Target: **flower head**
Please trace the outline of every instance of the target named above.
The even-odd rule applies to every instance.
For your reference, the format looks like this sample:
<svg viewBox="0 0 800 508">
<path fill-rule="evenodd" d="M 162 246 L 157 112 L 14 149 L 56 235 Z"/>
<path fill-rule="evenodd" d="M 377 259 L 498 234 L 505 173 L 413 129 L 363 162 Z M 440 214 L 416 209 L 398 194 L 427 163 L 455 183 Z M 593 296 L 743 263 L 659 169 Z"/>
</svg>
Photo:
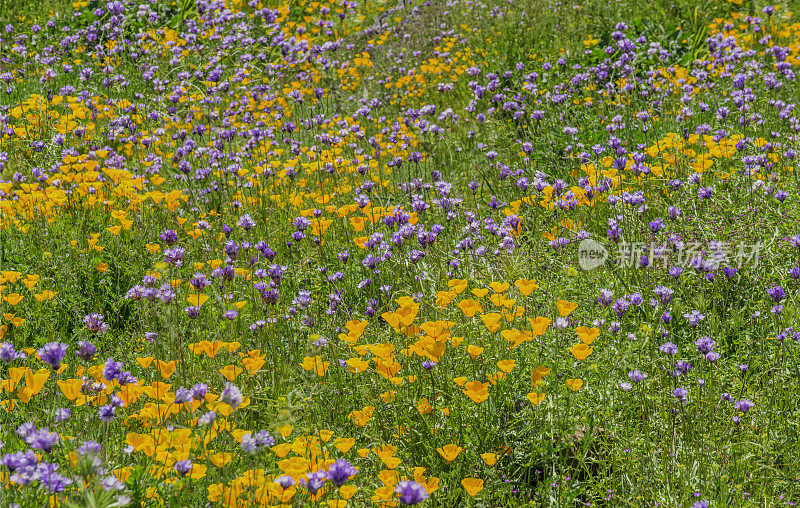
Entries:
<svg viewBox="0 0 800 508">
<path fill-rule="evenodd" d="M 85 361 L 89 361 L 93 358 L 97 351 L 96 346 L 90 342 L 86 341 L 78 341 L 78 350 L 75 354 L 81 359 Z"/>
<path fill-rule="evenodd" d="M 340 487 L 357 473 L 357 469 L 344 459 L 337 459 L 329 468 L 325 474 L 327 479 L 336 485 Z"/>
<path fill-rule="evenodd" d="M 695 341 L 695 345 L 697 346 L 699 352 L 704 355 L 713 350 L 715 346 L 714 341 L 710 337 L 706 336 L 702 336 Z"/>
<path fill-rule="evenodd" d="M 54 370 L 58 370 L 69 346 L 67 344 L 58 342 L 51 342 L 46 344 L 41 348 L 37 352 L 42 362 L 46 363 Z"/>
<path fill-rule="evenodd" d="M 784 290 L 781 286 L 777 285 L 767 289 L 768 295 L 776 302 L 774 303 L 779 303 L 785 296 Z"/>
<path fill-rule="evenodd" d="M 274 479 L 274 482 L 281 486 L 284 490 L 288 488 L 295 484 L 294 480 L 291 476 L 287 475 L 283 475 Z"/>
<path fill-rule="evenodd" d="M 663 353 L 673 355 L 677 354 L 678 352 L 678 348 L 675 344 L 671 342 L 668 342 L 664 344 L 658 349 Z"/>
<path fill-rule="evenodd" d="M 220 396 L 220 400 L 228 404 L 235 409 L 240 405 L 243 399 L 243 396 L 240 390 L 233 383 L 227 382 L 225 387 L 222 392 Z"/>
<path fill-rule="evenodd" d="M 247 231 L 248 231 L 255 226 L 255 222 L 252 217 L 248 214 L 244 214 L 239 218 L 238 222 L 238 226 Z"/>
<path fill-rule="evenodd" d="M 216 417 L 216 413 L 213 411 L 209 411 L 199 417 L 197 422 L 199 426 L 209 426 L 215 421 Z"/>
<path fill-rule="evenodd" d="M 14 348 L 13 344 L 4 342 L 0 344 L 0 362 L 7 364 L 9 364 L 15 360 L 20 359 L 25 359 L 26 357 L 25 353 L 19 352 Z"/>
<path fill-rule="evenodd" d="M 429 498 L 429 495 L 424 486 L 414 481 L 405 480 L 398 483 L 395 488 L 395 493 L 398 494 L 400 503 L 406 505 L 415 505 Z"/>
<path fill-rule="evenodd" d="M 190 459 L 181 460 L 176 462 L 174 466 L 174 470 L 179 474 L 183 476 L 187 475 L 191 471 L 192 467 L 192 463 Z"/>
<path fill-rule="evenodd" d="M 748 399 L 741 399 L 734 404 L 734 407 L 739 411 L 746 414 L 755 404 Z"/>
<path fill-rule="evenodd" d="M 104 322 L 104 315 L 97 313 L 92 313 L 85 316 L 83 320 L 89 330 L 93 333 L 107 333 L 107 326 Z"/>
<path fill-rule="evenodd" d="M 33 449 L 42 450 L 49 453 L 59 439 L 58 433 L 50 432 L 47 427 L 35 430 L 25 437 L 25 442 Z"/>
<path fill-rule="evenodd" d="M 193 399 L 198 400 L 203 400 L 208 390 L 207 384 L 202 383 L 196 383 L 191 389 L 191 395 Z"/>
<path fill-rule="evenodd" d="M 166 230 L 159 235 L 159 239 L 160 239 L 164 242 L 170 247 L 177 242 L 178 238 L 176 232 L 172 230 Z"/>
<path fill-rule="evenodd" d="M 306 487 L 311 495 L 315 494 L 321 489 L 324 484 L 326 477 L 325 473 L 321 471 L 315 471 L 317 472 L 307 473 L 305 478 L 300 479 L 301 484 Z"/>
</svg>

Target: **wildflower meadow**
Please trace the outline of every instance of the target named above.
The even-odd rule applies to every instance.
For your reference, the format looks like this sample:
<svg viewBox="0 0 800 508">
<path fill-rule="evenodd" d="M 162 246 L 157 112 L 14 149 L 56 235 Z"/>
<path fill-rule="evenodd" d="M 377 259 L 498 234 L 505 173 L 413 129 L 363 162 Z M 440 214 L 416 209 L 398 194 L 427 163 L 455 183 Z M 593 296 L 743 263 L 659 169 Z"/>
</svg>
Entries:
<svg viewBox="0 0 800 508">
<path fill-rule="evenodd" d="M 740 507 L 795 506 L 800 500 L 800 117 L 795 67 L 800 67 L 800 6 L 793 0 L 117 0 L 0 0 L 0 508 L 407 506 L 454 507 L 579 506 Z"/>
</svg>

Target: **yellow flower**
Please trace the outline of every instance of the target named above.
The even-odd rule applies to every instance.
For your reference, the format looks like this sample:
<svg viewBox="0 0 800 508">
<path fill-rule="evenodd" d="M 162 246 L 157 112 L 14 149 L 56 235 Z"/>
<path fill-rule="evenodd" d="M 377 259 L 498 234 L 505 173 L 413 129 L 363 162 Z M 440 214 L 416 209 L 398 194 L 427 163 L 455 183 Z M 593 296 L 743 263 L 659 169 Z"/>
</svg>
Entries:
<svg viewBox="0 0 800 508">
<path fill-rule="evenodd" d="M 207 295 L 198 293 L 199 294 L 193 294 L 187 297 L 187 301 L 190 305 L 197 306 L 202 306 L 209 298 Z"/>
<path fill-rule="evenodd" d="M 400 323 L 401 323 L 407 327 L 410 327 L 417 315 L 419 310 L 419 306 L 418 304 L 415 306 L 410 306 L 402 307 L 396 311 L 396 315 L 398 315 Z"/>
<path fill-rule="evenodd" d="M 537 383 L 538 383 L 545 377 L 550 373 L 551 369 L 544 366 L 539 366 L 531 372 L 531 388 L 534 388 Z"/>
<path fill-rule="evenodd" d="M 159 372 L 163 379 L 167 379 L 172 376 L 176 369 L 176 361 L 165 362 L 157 359 L 157 364 Z"/>
<path fill-rule="evenodd" d="M 484 312 L 480 305 L 476 300 L 470 298 L 460 301 L 457 305 L 462 311 L 467 318 L 471 318 L 478 312 Z"/>
<path fill-rule="evenodd" d="M 452 279 L 448 281 L 448 287 L 450 287 L 452 291 L 459 295 L 462 292 L 466 289 L 468 283 L 467 279 Z"/>
<path fill-rule="evenodd" d="M 150 357 L 137 357 L 136 361 L 145 369 L 148 369 L 154 359 L 152 356 L 148 356 Z"/>
<path fill-rule="evenodd" d="M 594 350 L 583 342 L 567 349 L 575 356 L 575 358 L 581 361 L 586 359 Z"/>
<path fill-rule="evenodd" d="M 352 411 L 348 416 L 354 424 L 359 427 L 363 427 L 368 423 L 372 416 L 374 412 L 374 406 L 366 406 L 360 410 Z"/>
<path fill-rule="evenodd" d="M 498 313 L 488 313 L 480 316 L 486 328 L 492 333 L 497 332 L 500 328 L 500 320 L 502 316 Z"/>
<path fill-rule="evenodd" d="M 505 373 L 509 373 L 514 369 L 516 365 L 516 361 L 513 359 L 507 359 L 509 360 L 505 360 L 499 361 L 497 363 L 498 367 Z"/>
<path fill-rule="evenodd" d="M 471 400 L 477 404 L 484 402 L 488 398 L 489 394 L 488 387 L 489 383 L 482 383 L 479 381 L 473 381 L 465 384 L 462 390 Z"/>
<path fill-rule="evenodd" d="M 38 300 L 36 301 L 42 302 L 46 300 L 50 300 L 55 297 L 56 293 L 52 291 L 48 290 L 45 290 L 38 294 L 33 295 Z"/>
<path fill-rule="evenodd" d="M 543 393 L 539 393 L 531 392 L 526 395 L 527 400 L 533 405 L 537 405 L 539 404 L 544 400 L 545 396 Z"/>
<path fill-rule="evenodd" d="M 322 361 L 324 360 L 319 356 L 312 357 L 305 357 L 301 365 L 305 370 L 309 371 L 313 370 L 319 377 L 324 377 L 331 362 Z"/>
<path fill-rule="evenodd" d="M 243 371 L 241 367 L 234 365 L 229 365 L 225 367 L 220 369 L 219 368 L 219 372 L 229 381 L 233 382 Z"/>
<path fill-rule="evenodd" d="M 480 455 L 483 460 L 488 466 L 492 466 L 496 463 L 497 459 L 497 454 L 493 453 L 484 453 Z"/>
<path fill-rule="evenodd" d="M 435 294 L 437 294 L 437 299 L 436 304 L 441 307 L 447 307 L 457 294 L 453 291 L 439 291 Z"/>
<path fill-rule="evenodd" d="M 470 497 L 473 497 L 483 490 L 484 482 L 482 479 L 472 478 L 465 478 L 460 481 L 462 485 Z"/>
<path fill-rule="evenodd" d="M 477 358 L 484 350 L 484 348 L 478 346 L 472 345 L 471 345 L 467 347 L 467 351 L 473 359 Z"/>
<path fill-rule="evenodd" d="M 346 453 L 353 447 L 355 443 L 355 439 L 351 438 L 339 438 L 334 442 L 334 446 L 342 453 Z"/>
<path fill-rule="evenodd" d="M 22 273 L 14 271 L 0 271 L 0 284 L 7 282 L 13 284 L 22 277 Z"/>
<path fill-rule="evenodd" d="M 20 294 L 16 293 L 11 293 L 5 297 L 6 302 L 10 304 L 11 306 L 15 306 L 22 301 L 24 297 Z"/>
<path fill-rule="evenodd" d="M 420 414 L 425 415 L 429 414 L 432 410 L 432 406 L 426 397 L 417 402 L 416 407 Z"/>
<path fill-rule="evenodd" d="M 539 288 L 539 287 L 535 279 L 528 280 L 524 279 L 518 279 L 515 283 L 515 285 L 520 292 L 525 296 L 529 296 L 533 291 Z"/>
<path fill-rule="evenodd" d="M 551 323 L 551 319 L 546 317 L 540 317 L 533 318 L 527 318 L 532 327 L 533 332 L 536 336 L 540 336 L 544 334 Z"/>
<path fill-rule="evenodd" d="M 482 288 L 480 289 L 473 289 L 472 288 L 471 293 L 478 298 L 482 298 L 483 297 L 488 293 L 488 289 Z"/>
<path fill-rule="evenodd" d="M 589 328 L 582 326 L 575 329 L 575 330 L 581 341 L 587 345 L 591 345 L 594 340 L 599 336 L 599 328 Z"/>
<path fill-rule="evenodd" d="M 510 286 L 510 284 L 506 282 L 491 282 L 489 285 L 494 292 L 495 290 L 495 293 L 501 293 L 507 290 Z"/>
<path fill-rule="evenodd" d="M 448 444 L 443 447 L 437 449 L 437 451 L 448 463 L 453 461 L 464 449 L 454 444 Z"/>
<path fill-rule="evenodd" d="M 566 317 L 570 314 L 577 308 L 578 304 L 574 302 L 570 302 L 565 300 L 559 300 L 555 302 L 559 313 L 562 317 Z"/>
</svg>

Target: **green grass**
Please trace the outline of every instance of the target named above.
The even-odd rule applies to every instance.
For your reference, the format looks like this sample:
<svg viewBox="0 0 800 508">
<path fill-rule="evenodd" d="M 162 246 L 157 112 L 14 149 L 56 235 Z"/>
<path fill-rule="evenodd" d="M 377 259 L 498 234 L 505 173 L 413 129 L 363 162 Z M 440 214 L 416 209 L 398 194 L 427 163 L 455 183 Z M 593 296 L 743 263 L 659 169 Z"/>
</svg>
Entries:
<svg viewBox="0 0 800 508">
<path fill-rule="evenodd" d="M 411 2 L 387 18 L 382 34 L 365 31 L 393 3 L 366 2 L 336 15 L 340 3 L 228 4 L 235 11 L 212 22 L 204 3 L 153 5 L 155 23 L 129 5 L 114 36 L 107 5 L 38 4 L 0 1 L 0 27 L 12 22 L 15 31 L 2 42 L 0 124 L 15 133 L 0 137 L 0 245 L 2 340 L 28 356 L 0 364 L 1 439 L 3 455 L 33 449 L 73 482 L 57 495 L 64 506 L 107 506 L 128 495 L 134 507 L 223 505 L 220 486 L 242 485 L 241 503 L 255 505 L 256 490 L 281 475 L 327 469 L 326 459 L 345 458 L 357 467 L 350 506 L 389 500 L 400 477 L 415 478 L 432 491 L 429 506 L 689 506 L 704 500 L 715 506 L 769 506 L 797 502 L 798 412 L 797 280 L 798 250 L 790 244 L 799 222 L 796 129 L 778 113 L 796 98 L 796 82 L 777 74 L 781 89 L 767 87 L 776 60 L 757 43 L 766 31 L 797 59 L 795 18 L 784 4 L 769 18 L 760 3 L 698 2 Z M 737 32 L 738 43 L 759 49 L 744 64 L 718 76 L 706 65 L 717 56 L 708 41 L 724 23 L 759 14 L 765 20 L 758 34 Z M 641 254 L 660 244 L 681 252 L 680 242 L 701 244 L 708 261 L 714 240 L 732 249 L 718 268 L 694 269 L 686 259 L 677 278 L 665 267 L 638 268 Z M 145 394 L 103 422 L 99 412 L 111 395 L 130 396 L 118 383 L 88 369 L 111 358 L 122 363 L 144 388 L 170 382 L 166 398 Z M 595 239 L 614 256 L 628 243 L 641 244 L 633 266 L 580 269 L 579 246 L 584 237 Z M 47 504 L 47 481 L 17 482 L 10 467 L 0 466 L 0 499 L 32 506 Z M 553 196 L 582 193 L 591 172 L 609 180 L 595 203 L 553 207 Z M 203 382 L 214 396 L 157 420 L 150 410 L 171 411 L 177 389 Z M 413 325 L 451 322 L 449 338 L 393 324 L 414 307 L 397 300 L 411 295 L 419 307 Z M 107 392 L 80 406 L 66 397 L 63 382 L 106 382 Z M 653 55 L 641 50 L 623 77 L 620 49 L 603 52 L 619 38 L 620 29 L 642 49 L 657 41 Z M 164 454 L 126 448 L 137 436 L 167 430 L 175 442 Z M 58 433 L 61 441 L 48 453 L 16 431 L 26 421 Z M 216 403 L 231 373 L 250 404 L 229 413 Z M 56 374 L 34 352 L 54 342 L 68 344 L 65 371 Z M 410 233 L 387 219 L 390 205 L 412 212 L 422 199 L 429 205 Z M 699 174 L 694 168 L 715 134 L 734 148 Z M 319 49 L 341 37 L 341 47 L 307 63 L 305 50 L 285 42 L 302 32 Z M 750 69 L 761 72 L 747 77 L 749 125 L 739 123 L 734 77 Z M 87 42 L 57 51 L 65 35 L 96 31 L 106 54 L 90 56 Z M 95 473 L 69 458 L 90 437 L 102 446 Z M 294 506 L 335 502 L 347 493 L 329 483 L 320 498 L 299 486 Z M 708 72 L 713 88 L 650 80 L 655 70 L 671 76 L 677 67 L 687 78 Z M 581 361 L 570 352 L 581 326 L 599 329 L 591 354 Z M 240 445 L 243 431 L 274 435 L 276 445 L 249 455 Z M 175 230 L 187 257 L 180 266 L 165 261 L 164 230 Z M 159 40 L 159 27 L 177 28 L 188 51 L 141 40 L 144 32 Z M 759 245 L 762 257 L 727 275 L 739 244 Z M 545 333 L 510 349 L 514 331 L 530 331 L 537 316 L 553 320 Z M 100 495 L 99 481 L 113 472 L 128 478 L 120 492 Z M 190 351 L 201 340 L 236 344 L 212 357 Z M 185 478 L 172 468 L 183 458 L 207 468 L 202 476 Z M 64 99 L 37 113 L 28 99 L 49 92 Z M 276 28 L 258 21 L 261 7 L 284 9 Z M 74 357 L 80 340 L 94 341 L 99 352 L 89 361 Z M 197 419 L 212 409 L 219 415 L 214 439 Z M 102 313 L 108 333 L 90 332 L 83 317 Z M 695 344 L 703 335 L 712 338 L 720 358 L 706 357 Z M 218 36 L 200 31 L 196 45 L 185 41 L 193 26 L 217 26 Z M 621 158 L 626 168 L 604 177 L 604 157 Z M 50 372 L 40 391 L 26 401 L 38 369 Z M 483 309 L 470 318 L 456 304 L 472 297 Z M 634 153 L 653 173 L 640 179 L 630 167 Z M 483 382 L 489 396 L 476 402 L 464 389 Z M 161 290 L 151 298 L 130 298 L 137 284 Z M 208 296 L 194 318 L 187 308 L 196 292 Z M 483 479 L 483 490 L 470 497 L 461 481 Z M 346 334 L 362 319 L 367 327 L 354 346 Z M 314 210 L 329 225 L 296 226 Z M 540 287 L 526 296 L 514 283 L 534 278 Z M 280 293 L 275 303 L 260 295 L 257 280 Z M 559 299 L 578 304 L 567 320 L 560 318 Z M 653 305 L 661 285 L 675 290 L 672 299 Z M 450 462 L 439 449 L 452 443 L 463 449 Z M 600 304 L 601 289 L 613 291 L 617 306 Z M 530 377 L 539 365 L 551 369 L 538 385 Z M 168 281 L 174 281 L 175 300 L 160 301 Z M 209 286 L 190 289 L 197 272 L 205 275 Z M 98 167 L 69 167 L 86 154 Z M 626 390 L 634 369 L 649 376 Z M 59 119 L 75 120 L 58 142 Z M 659 350 L 668 340 L 680 349 L 674 357 Z M 179 441 L 184 428 L 196 441 L 184 449 Z M 310 366 L 316 357 L 328 364 L 322 376 Z M 362 250 L 355 240 L 373 235 L 374 246 Z M 236 225 L 246 213 L 256 222 L 252 229 Z M 70 418 L 56 422 L 56 408 L 70 408 Z M 38 190 L 28 187 L 41 171 L 47 172 Z M 733 402 L 754 401 L 753 409 L 738 411 Z M 113 185 L 115 166 L 130 172 Z M 307 454 L 319 461 L 291 467 Z M 346 209 L 367 195 L 371 205 Z M 688 391 L 686 404 L 675 395 L 677 387 Z M 603 64 L 610 76 L 592 81 Z M 521 307 L 513 322 L 502 313 Z M 367 257 L 384 255 L 373 270 Z M 210 457 L 231 452 L 218 466 Z M 28 289 L 24 276 L 40 277 Z M 422 235 L 439 228 L 434 242 Z M 786 297 L 769 296 L 780 285 Z M 692 310 L 705 317 L 692 325 Z M 497 292 L 490 282 L 510 284 Z M 519 229 L 506 221 L 516 213 Z M 260 254 L 260 240 L 273 252 Z"/>
</svg>

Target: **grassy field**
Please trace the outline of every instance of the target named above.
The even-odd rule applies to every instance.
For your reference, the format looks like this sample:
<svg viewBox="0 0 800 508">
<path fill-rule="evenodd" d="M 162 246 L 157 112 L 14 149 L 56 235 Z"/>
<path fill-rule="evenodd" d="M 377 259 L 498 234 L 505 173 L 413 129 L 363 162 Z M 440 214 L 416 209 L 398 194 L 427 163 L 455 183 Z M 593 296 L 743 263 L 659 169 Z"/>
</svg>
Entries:
<svg viewBox="0 0 800 508">
<path fill-rule="evenodd" d="M 204 0 L 43 3 L 0 0 L 0 507 L 263 506 L 794 506 L 798 501 L 800 230 L 799 134 L 797 68 L 800 64 L 800 21 L 791 2 L 726 1 L 372 0 Z"/>
</svg>

